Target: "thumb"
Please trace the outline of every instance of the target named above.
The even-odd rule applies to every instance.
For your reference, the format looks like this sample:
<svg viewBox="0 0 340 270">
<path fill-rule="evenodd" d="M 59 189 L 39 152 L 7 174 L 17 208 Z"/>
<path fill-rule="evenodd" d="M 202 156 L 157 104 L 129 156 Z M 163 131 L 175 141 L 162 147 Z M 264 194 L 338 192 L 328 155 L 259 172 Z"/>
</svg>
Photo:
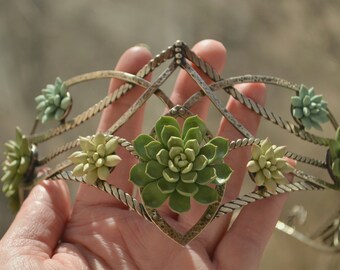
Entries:
<svg viewBox="0 0 340 270">
<path fill-rule="evenodd" d="M 47 181 L 45 180 L 33 189 L 23 204 L 14 221 L 0 242 L 0 249 L 13 250 L 13 256 L 22 255 L 30 255 L 46 257 L 51 256 L 63 232 L 65 225 L 69 218 L 71 210 L 69 191 L 65 182 L 61 181 Z"/>
</svg>

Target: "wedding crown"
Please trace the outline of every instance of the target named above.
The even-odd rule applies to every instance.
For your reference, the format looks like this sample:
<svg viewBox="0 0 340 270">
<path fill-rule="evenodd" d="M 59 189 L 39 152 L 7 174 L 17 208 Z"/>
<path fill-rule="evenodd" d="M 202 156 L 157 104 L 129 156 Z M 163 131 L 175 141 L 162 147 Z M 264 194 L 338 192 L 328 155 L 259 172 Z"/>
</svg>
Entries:
<svg viewBox="0 0 340 270">
<path fill-rule="evenodd" d="M 109 70 L 93 72 L 74 77 L 65 81 L 57 78 L 54 84 L 49 84 L 35 99 L 37 106 L 37 116 L 32 131 L 29 135 L 24 135 L 17 127 L 16 138 L 5 143 L 5 159 L 3 163 L 2 190 L 8 198 L 12 207 L 18 209 L 28 191 L 42 179 L 73 181 L 90 185 L 111 195 L 148 221 L 153 223 L 164 233 L 180 244 L 185 245 L 195 237 L 214 219 L 233 212 L 251 203 L 280 194 L 301 191 L 340 190 L 340 131 L 337 123 L 322 96 L 315 93 L 314 89 L 274 77 L 258 75 L 246 75 L 224 79 L 208 64 L 201 59 L 183 42 L 178 41 L 150 61 L 135 75 L 124 72 Z M 273 145 L 268 138 L 257 138 L 250 132 L 223 106 L 215 93 L 222 91 L 263 118 L 304 141 L 324 147 L 325 160 L 319 160 L 290 151 L 284 146 Z M 42 158 L 38 156 L 38 145 L 79 126 L 131 91 L 137 85 L 145 89 L 138 99 L 120 117 L 106 132 L 79 138 L 58 147 L 47 156 Z M 296 229 L 296 222 L 304 212 L 298 207 L 286 223 L 279 221 L 276 228 L 315 248 L 327 251 L 339 251 L 340 213 L 339 211 L 313 235 L 307 235 Z M 291 92 L 290 112 L 295 124 L 285 120 L 241 93 L 234 86 L 241 83 L 254 83 L 252 82 L 274 85 Z M 243 195 L 224 204 L 221 203 L 228 180 L 233 171 L 225 161 L 226 155 L 233 150 L 245 147 L 251 147 L 251 158 L 247 165 L 248 172 L 256 187 L 253 192 Z M 69 89 L 76 84 L 103 78 L 115 78 L 126 82 L 94 105 L 72 119 L 66 120 L 72 108 L 72 99 Z M 166 113 L 160 117 L 149 134 L 140 134 L 131 142 L 115 134 L 137 110 L 143 106 L 153 94 L 160 99 L 166 107 Z M 202 119 L 189 110 L 205 95 L 218 111 L 240 134 L 240 139 L 230 141 L 226 138 L 213 136 Z M 177 68 L 185 70 L 197 84 L 200 90 L 187 99 L 183 105 L 174 104 L 160 88 Z M 125 163 L 116 153 L 117 148 L 124 149 L 139 161 L 130 170 L 130 181 L 139 190 L 141 199 L 137 199 L 106 181 L 112 170 L 120 163 Z M 167 201 L 171 211 L 180 214 L 190 211 L 191 204 L 199 203 L 206 205 L 206 209 L 196 224 L 184 234 L 177 231 L 162 217 L 157 209 Z M 329 176 L 328 182 L 299 169 L 299 163 L 295 169 L 287 162 L 287 158 L 327 171 Z M 329 121 L 336 131 L 333 139 L 315 135 L 308 130 L 314 129 L 322 131 L 321 125 Z M 37 173 L 39 167 L 45 166 L 58 156 L 66 153 L 77 148 L 66 160 L 40 174 Z M 171 62 L 153 83 L 143 79 L 149 74 L 167 61 Z M 59 125 L 44 132 L 36 133 L 37 124 L 56 120 Z M 200 76 L 196 70 L 200 70 L 214 82 L 208 85 Z M 291 174 L 296 177 L 293 183 L 288 182 L 285 174 Z M 184 119 L 183 125 L 179 124 L 178 119 Z M 73 165 L 72 171 L 68 170 Z"/>
</svg>

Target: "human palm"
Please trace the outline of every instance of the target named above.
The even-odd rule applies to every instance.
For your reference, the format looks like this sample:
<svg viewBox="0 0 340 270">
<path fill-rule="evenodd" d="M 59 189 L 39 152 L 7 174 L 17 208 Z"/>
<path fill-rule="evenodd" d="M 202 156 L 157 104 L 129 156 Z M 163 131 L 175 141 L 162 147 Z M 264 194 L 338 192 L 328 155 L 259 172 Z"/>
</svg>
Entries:
<svg viewBox="0 0 340 270">
<path fill-rule="evenodd" d="M 61 181 L 44 181 L 35 187 L 24 203 L 11 226 L 0 242 L 0 263 L 3 269 L 220 269 L 257 269 L 265 246 L 272 232 L 285 199 L 283 195 L 257 202 L 244 208 L 229 229 L 230 215 L 223 216 L 209 224 L 203 232 L 187 245 L 182 247 L 163 234 L 152 224 L 128 209 L 118 201 L 106 194 L 92 187 L 85 185 L 80 186 L 75 203 L 72 207 L 67 185 Z M 238 196 L 245 171 L 245 167 L 250 155 L 249 150 L 244 148 L 232 152 L 227 159 L 227 163 L 235 170 L 227 185 L 224 202 Z M 193 49 L 198 55 L 215 68 L 218 72 L 222 72 L 226 58 L 226 50 L 220 43 L 210 40 L 198 42 Z M 98 129 L 104 132 L 130 106 L 143 90 L 137 87 L 104 111 Z M 125 52 L 120 59 L 116 69 L 135 74 L 152 56 L 145 47 L 133 47 Z M 171 212 L 166 206 L 160 209 L 161 214 L 166 217 L 172 225 L 181 230 L 187 230 L 197 221 L 202 212 L 201 206 L 194 205 L 189 213 L 180 216 Z M 127 192 L 132 193 L 132 185 L 128 180 L 129 169 L 135 161 L 129 153 L 119 152 L 125 163 L 120 164 L 110 177 L 110 181 Z M 259 122 L 258 116 L 231 98 L 226 107 L 250 132 L 255 133 Z M 174 88 L 171 99 L 176 104 L 181 104 L 196 91 L 197 87 L 186 73 L 181 70 Z M 131 141 L 140 133 L 143 117 L 143 109 L 137 112 L 117 134 Z M 265 96 L 263 84 L 246 84 L 239 87 L 240 91 L 259 103 L 264 103 Z M 220 125 L 218 134 L 231 140 L 239 137 L 238 133 L 224 118 Z M 192 112 L 205 120 L 209 105 L 208 99 L 204 99 L 193 107 Z M 122 82 L 112 80 L 108 91 L 114 91 Z"/>
</svg>

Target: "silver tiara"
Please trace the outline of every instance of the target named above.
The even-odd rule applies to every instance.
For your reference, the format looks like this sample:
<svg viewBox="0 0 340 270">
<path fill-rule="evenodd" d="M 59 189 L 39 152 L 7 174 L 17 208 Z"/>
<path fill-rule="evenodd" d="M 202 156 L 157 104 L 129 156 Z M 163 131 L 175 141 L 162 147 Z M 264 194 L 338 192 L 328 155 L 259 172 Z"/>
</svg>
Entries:
<svg viewBox="0 0 340 270">
<path fill-rule="evenodd" d="M 259 75 L 245 75 L 224 79 L 208 64 L 200 58 L 183 42 L 177 41 L 146 64 L 136 75 L 118 71 L 106 70 L 87 73 L 64 81 L 57 77 L 54 84 L 47 85 L 35 99 L 37 106 L 37 114 L 33 128 L 29 135 L 25 135 L 17 127 L 16 138 L 5 143 L 5 160 L 3 164 L 2 189 L 14 209 L 18 209 L 30 189 L 43 179 L 72 181 L 90 185 L 111 195 L 135 212 L 159 228 L 163 232 L 181 245 L 187 244 L 215 219 L 239 209 L 251 203 L 281 194 L 300 191 L 340 190 L 340 133 L 337 122 L 322 95 L 317 94 L 314 89 L 279 78 Z M 269 133 L 267 138 L 257 138 L 242 125 L 222 104 L 215 94 L 218 91 L 234 98 L 241 104 L 268 121 L 282 128 L 283 132 L 294 134 L 299 139 L 322 147 L 325 158 L 320 160 L 300 154 L 303 148 L 292 151 L 285 146 L 278 146 L 271 143 Z M 84 123 L 129 92 L 134 90 L 134 86 L 142 86 L 145 90 L 108 130 L 102 133 L 77 138 L 60 146 L 43 158 L 38 155 L 38 145 L 73 129 Z M 339 251 L 340 214 L 339 209 L 334 209 L 334 215 L 311 236 L 300 231 L 299 225 L 305 218 L 305 210 L 299 206 L 294 208 L 286 222 L 278 221 L 276 228 L 315 248 L 326 251 Z M 227 183 L 234 170 L 225 161 L 225 157 L 233 150 L 245 147 L 251 147 L 251 158 L 247 165 L 250 178 L 256 186 L 253 192 L 241 196 L 226 203 L 221 203 Z M 115 78 L 126 82 L 90 108 L 71 119 L 67 118 L 72 108 L 72 98 L 70 90 L 74 85 L 104 78 Z M 255 83 L 278 86 L 290 94 L 287 110 L 290 110 L 292 121 L 286 120 L 239 92 L 234 86 L 241 83 Z M 116 132 L 154 95 L 165 105 L 166 113 L 160 117 L 148 134 L 140 134 L 131 142 L 124 138 L 117 136 Z M 213 136 L 202 119 L 192 113 L 190 108 L 206 96 L 219 112 L 239 133 L 239 139 L 230 141 L 226 138 Z M 161 88 L 163 84 L 178 68 L 186 71 L 196 83 L 200 89 L 186 100 L 183 105 L 174 104 Z M 116 152 L 117 148 L 122 148 L 136 158 L 137 163 L 131 167 L 129 180 L 140 194 L 140 200 L 105 180 L 116 167 L 124 165 L 124 160 Z M 190 211 L 191 205 L 197 203 L 205 205 L 206 209 L 198 221 L 185 233 L 175 230 L 162 216 L 158 210 L 163 204 L 168 204 L 170 211 L 180 214 Z M 328 172 L 329 179 L 325 180 L 299 168 L 300 162 Z M 332 139 L 313 134 L 313 128 L 322 131 L 322 125 L 328 121 L 335 129 Z M 61 154 L 66 156 L 65 161 L 38 174 L 39 168 L 44 167 Z M 151 83 L 144 79 L 149 73 L 167 65 L 160 75 Z M 53 120 L 57 123 L 55 127 L 36 133 L 37 126 Z M 211 79 L 212 83 L 208 85 L 196 71 L 201 71 Z M 288 158 L 297 161 L 296 168 L 289 165 Z M 288 173 L 295 176 L 294 181 L 290 183 L 286 177 Z"/>
</svg>

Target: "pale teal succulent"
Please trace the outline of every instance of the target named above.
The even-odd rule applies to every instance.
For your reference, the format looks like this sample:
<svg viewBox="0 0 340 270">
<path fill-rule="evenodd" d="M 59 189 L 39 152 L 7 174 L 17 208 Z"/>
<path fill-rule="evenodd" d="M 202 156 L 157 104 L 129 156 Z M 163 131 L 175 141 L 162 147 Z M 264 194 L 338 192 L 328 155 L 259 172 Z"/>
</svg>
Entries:
<svg viewBox="0 0 340 270">
<path fill-rule="evenodd" d="M 339 179 L 340 179 L 340 128 L 338 128 L 336 132 L 335 139 L 330 140 L 329 146 L 329 150 L 331 159 L 331 167 L 333 175 Z"/>
<path fill-rule="evenodd" d="M 275 192 L 277 184 L 286 184 L 289 182 L 283 174 L 292 172 L 295 169 L 283 158 L 286 151 L 286 147 L 273 145 L 271 143 L 267 138 L 260 143 L 260 145 L 253 145 L 251 151 L 252 159 L 248 162 L 247 166 L 248 170 L 253 176 L 255 182 L 257 186 L 264 187 L 271 192 Z"/>
<path fill-rule="evenodd" d="M 145 205 L 146 206 L 154 209 L 159 208 L 169 197 L 169 206 L 172 211 L 178 213 L 189 211 L 191 204 L 190 200 L 192 198 L 199 203 L 208 205 L 218 201 L 219 196 L 217 192 L 211 185 L 224 185 L 229 178 L 232 172 L 229 166 L 224 163 L 224 158 L 228 151 L 229 146 L 227 140 L 221 137 L 215 137 L 208 142 L 203 144 L 204 138 L 207 131 L 206 127 L 202 120 L 196 116 L 189 117 L 184 121 L 182 133 L 179 126 L 175 118 L 168 116 L 163 116 L 157 122 L 155 126 L 156 138 L 143 134 L 137 137 L 133 142 L 135 151 L 140 158 L 140 163 L 133 166 L 130 172 L 130 180 L 136 185 L 141 188 L 141 196 Z"/>
<path fill-rule="evenodd" d="M 329 119 L 328 114 L 327 103 L 323 99 L 322 95 L 315 95 L 314 87 L 309 89 L 305 86 L 301 85 L 298 96 L 291 97 L 292 111 L 293 116 L 307 129 L 314 128 L 322 131 L 321 123 L 326 123 Z"/>
<path fill-rule="evenodd" d="M 94 184 L 98 178 L 102 180 L 107 180 L 109 175 L 111 171 L 121 160 L 119 156 L 115 154 L 116 149 L 118 145 L 118 139 L 110 135 L 99 133 L 95 135 L 87 137 L 79 137 L 81 151 L 77 151 L 72 154 L 68 158 L 76 165 L 72 172 L 73 176 L 85 176 L 85 180 L 87 184 Z"/>
<path fill-rule="evenodd" d="M 27 139 L 18 127 L 16 130 L 16 140 L 11 140 L 5 143 L 5 160 L 2 165 L 2 167 L 4 174 L 1 179 L 1 182 L 3 182 L 2 191 L 4 192 L 5 196 L 9 198 L 10 204 L 11 207 L 16 210 L 19 208 L 19 187 L 24 177 L 28 170 L 31 163 L 31 153 L 29 144 Z"/>
<path fill-rule="evenodd" d="M 37 104 L 36 108 L 38 113 L 37 118 L 43 123 L 44 123 L 50 120 L 55 120 L 59 121 L 63 119 L 67 111 L 69 110 L 72 103 L 71 97 L 64 82 L 58 77 L 55 81 L 55 85 L 48 84 L 45 89 L 41 90 L 42 94 L 36 97 L 35 100 Z"/>
</svg>

